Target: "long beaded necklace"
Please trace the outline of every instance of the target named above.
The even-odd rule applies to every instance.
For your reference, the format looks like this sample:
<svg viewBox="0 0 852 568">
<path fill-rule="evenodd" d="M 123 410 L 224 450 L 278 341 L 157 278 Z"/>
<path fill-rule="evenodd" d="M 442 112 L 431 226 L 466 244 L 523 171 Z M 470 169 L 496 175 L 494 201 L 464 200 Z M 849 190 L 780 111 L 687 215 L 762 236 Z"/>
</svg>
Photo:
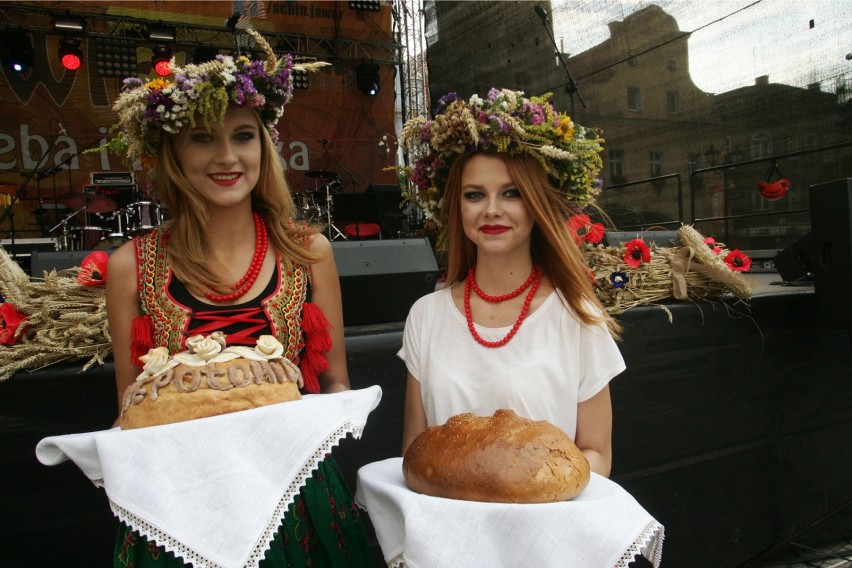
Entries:
<svg viewBox="0 0 852 568">
<path fill-rule="evenodd" d="M 490 296 L 481 291 L 475 281 L 475 264 L 470 270 L 465 282 L 464 297 L 464 306 L 466 319 L 469 330 L 476 341 L 485 347 L 496 348 L 506 345 L 516 333 L 530 310 L 531 303 L 539 286 L 542 276 L 542 272 L 539 268 L 534 267 L 528 279 L 517 289 L 510 293 L 498 296 Z M 525 299 L 520 315 L 506 336 L 499 341 L 488 341 L 482 338 L 477 332 L 473 321 L 470 303 L 470 292 L 472 287 L 479 297 L 491 303 L 499 303 L 517 297 L 529 286 L 530 290 Z"/>
<path fill-rule="evenodd" d="M 256 281 L 261 269 L 268 250 L 268 234 L 266 225 L 259 213 L 253 211 L 253 216 L 255 227 L 255 250 L 249 267 L 245 275 L 236 282 L 232 287 L 233 292 L 222 295 L 217 295 L 205 290 L 204 295 L 209 299 L 216 302 L 230 301 L 243 296 L 250 290 Z"/>
</svg>

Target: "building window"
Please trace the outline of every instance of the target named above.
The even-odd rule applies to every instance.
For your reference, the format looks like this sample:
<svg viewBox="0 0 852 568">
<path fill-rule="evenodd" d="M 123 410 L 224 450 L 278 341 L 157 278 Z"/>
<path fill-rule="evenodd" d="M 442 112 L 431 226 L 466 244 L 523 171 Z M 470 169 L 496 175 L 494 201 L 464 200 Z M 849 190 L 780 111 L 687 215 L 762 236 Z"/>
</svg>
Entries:
<svg viewBox="0 0 852 568">
<path fill-rule="evenodd" d="M 663 152 L 655 152 L 653 151 L 649 153 L 649 177 L 658 177 L 663 175 L 664 168 L 663 165 Z"/>
<path fill-rule="evenodd" d="M 768 157 L 770 154 L 770 141 L 769 136 L 766 132 L 760 131 L 753 136 L 752 141 L 752 158 L 758 159 Z"/>
<path fill-rule="evenodd" d="M 680 104 L 679 93 L 676 91 L 667 91 L 666 96 L 666 103 L 667 113 L 671 115 L 680 114 Z"/>
<path fill-rule="evenodd" d="M 696 153 L 689 153 L 687 156 L 687 160 L 688 170 L 690 174 L 701 167 L 701 158 L 700 154 Z"/>
<path fill-rule="evenodd" d="M 625 166 L 625 154 L 623 150 L 616 150 L 610 149 L 608 154 L 609 158 L 609 168 L 610 180 L 614 183 L 622 183 L 626 181 Z"/>
<path fill-rule="evenodd" d="M 627 94 L 627 98 L 628 110 L 631 111 L 638 112 L 642 110 L 642 102 L 641 89 L 638 87 L 628 87 Z"/>
</svg>

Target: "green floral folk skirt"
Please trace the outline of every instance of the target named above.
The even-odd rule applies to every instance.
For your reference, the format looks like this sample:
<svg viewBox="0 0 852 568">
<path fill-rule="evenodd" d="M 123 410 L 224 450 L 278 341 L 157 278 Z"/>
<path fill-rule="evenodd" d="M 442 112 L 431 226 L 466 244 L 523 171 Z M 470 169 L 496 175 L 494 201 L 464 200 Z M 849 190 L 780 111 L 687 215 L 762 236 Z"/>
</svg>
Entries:
<svg viewBox="0 0 852 568">
<path fill-rule="evenodd" d="M 374 566 L 368 544 L 362 518 L 336 462 L 330 456 L 322 461 L 295 498 L 283 520 L 264 559 L 259 564 L 259 568 L 285 567 L 296 568 L 350 567 L 354 568 Z M 114 566 L 125 568 L 176 568 L 186 566 L 182 560 L 169 551 L 164 550 L 121 523 L 116 540 L 114 554 Z"/>
</svg>

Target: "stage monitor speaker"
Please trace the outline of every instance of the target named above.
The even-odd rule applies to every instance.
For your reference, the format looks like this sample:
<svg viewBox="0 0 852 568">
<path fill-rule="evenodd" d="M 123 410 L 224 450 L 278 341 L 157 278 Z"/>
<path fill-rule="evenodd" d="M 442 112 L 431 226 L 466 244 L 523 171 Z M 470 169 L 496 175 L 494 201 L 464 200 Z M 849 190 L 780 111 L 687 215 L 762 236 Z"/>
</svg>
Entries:
<svg viewBox="0 0 852 568">
<path fill-rule="evenodd" d="M 46 252 L 33 251 L 31 259 L 31 278 L 44 278 L 44 273 L 54 270 L 58 271 L 82 265 L 81 264 L 83 259 L 94 251 L 88 250 L 80 251 Z"/>
<path fill-rule="evenodd" d="M 813 282 L 815 273 L 813 243 L 812 233 L 808 233 L 778 253 L 774 258 L 774 264 L 783 281 L 787 283 L 794 283 Z"/>
<path fill-rule="evenodd" d="M 847 288 L 852 280 L 852 178 L 847 178 L 810 186 L 809 190 L 815 271 L 815 291 L 817 302 L 817 313 L 819 324 L 826 327 L 852 329 L 852 296 Z"/>
<path fill-rule="evenodd" d="M 428 238 L 369 241 L 343 241 L 331 243 L 340 278 L 343 306 L 344 326 L 400 322 L 405 320 L 412 304 L 423 295 L 434 291 L 439 272 L 436 260 Z"/>
</svg>

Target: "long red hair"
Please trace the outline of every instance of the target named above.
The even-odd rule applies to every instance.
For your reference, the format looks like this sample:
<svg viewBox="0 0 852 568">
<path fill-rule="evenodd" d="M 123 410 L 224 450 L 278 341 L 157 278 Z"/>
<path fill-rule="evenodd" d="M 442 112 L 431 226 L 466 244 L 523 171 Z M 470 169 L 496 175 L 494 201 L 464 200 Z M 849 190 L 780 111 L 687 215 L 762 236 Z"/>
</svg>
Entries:
<svg viewBox="0 0 852 568">
<path fill-rule="evenodd" d="M 488 153 L 504 161 L 534 220 L 531 241 L 531 255 L 533 263 L 541 268 L 554 287 L 560 291 L 568 305 L 582 321 L 588 324 L 604 323 L 614 337 L 618 337 L 621 327 L 606 311 L 594 291 L 590 281 L 590 268 L 566 226 L 566 220 L 569 215 L 569 204 L 561 191 L 553 186 L 541 165 L 534 158 L 527 156 L 513 156 L 503 153 Z M 467 237 L 463 229 L 461 213 L 461 180 L 464 167 L 474 153 L 458 157 L 450 167 L 443 206 L 444 217 L 447 221 L 445 239 L 448 255 L 447 284 L 463 281 L 467 276 L 471 266 L 476 263 L 476 246 Z"/>
</svg>

